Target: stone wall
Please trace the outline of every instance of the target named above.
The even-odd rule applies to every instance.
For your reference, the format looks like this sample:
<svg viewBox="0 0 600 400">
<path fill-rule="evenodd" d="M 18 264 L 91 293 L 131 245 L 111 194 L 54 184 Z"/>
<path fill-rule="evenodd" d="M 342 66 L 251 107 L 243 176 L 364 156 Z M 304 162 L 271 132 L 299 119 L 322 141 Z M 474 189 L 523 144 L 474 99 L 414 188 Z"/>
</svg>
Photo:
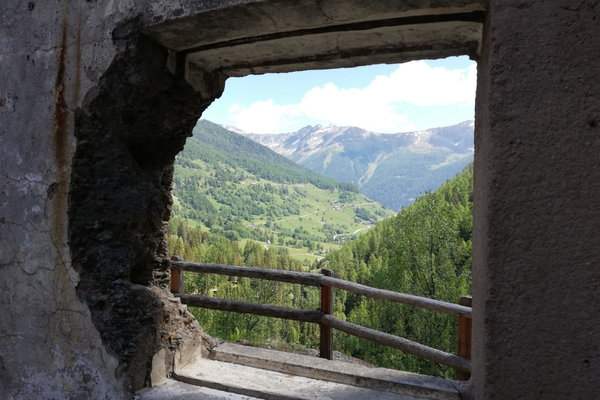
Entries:
<svg viewBox="0 0 600 400">
<path fill-rule="evenodd" d="M 599 61 L 600 5 L 597 1 L 519 1 L 491 0 L 479 68 L 476 112 L 473 282 L 474 321 L 473 373 L 474 393 L 476 399 L 589 399 L 596 398 L 600 373 L 600 235 L 598 231 L 600 212 L 600 67 Z"/>
</svg>

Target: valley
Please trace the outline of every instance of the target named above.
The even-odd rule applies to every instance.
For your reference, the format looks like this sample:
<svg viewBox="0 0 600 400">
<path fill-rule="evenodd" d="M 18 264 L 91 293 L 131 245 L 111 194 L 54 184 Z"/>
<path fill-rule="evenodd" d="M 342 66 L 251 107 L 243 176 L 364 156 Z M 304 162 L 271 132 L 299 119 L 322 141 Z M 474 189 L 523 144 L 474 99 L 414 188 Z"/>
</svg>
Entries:
<svg viewBox="0 0 600 400">
<path fill-rule="evenodd" d="M 355 185 L 337 182 L 332 179 L 315 173 L 292 162 L 264 147 L 208 121 L 200 121 L 182 153 L 178 156 L 175 167 L 173 194 L 173 218 L 183 220 L 192 225 L 233 240 L 251 240 L 259 242 L 268 247 L 278 246 L 286 248 L 290 253 L 308 263 L 321 258 L 328 252 L 336 249 L 359 233 L 369 229 L 380 221 L 393 216 L 393 212 L 361 194 Z"/>
<path fill-rule="evenodd" d="M 361 194 L 354 184 L 342 184 L 298 166 L 260 145 L 211 123 L 201 122 L 178 159 L 175 166 L 173 216 L 169 225 L 169 251 L 191 261 L 287 270 L 319 272 L 323 267 L 333 270 L 336 277 L 380 288 L 452 302 L 471 291 L 472 191 L 473 170 L 471 165 L 433 192 L 427 192 L 396 214 Z M 452 353 L 456 351 L 456 318 L 365 298 L 351 293 L 341 292 L 334 295 L 334 314 L 341 319 L 406 338 Z M 198 308 L 189 308 L 206 331 L 216 337 L 290 351 L 318 347 L 318 325 Z M 185 293 L 195 293 L 229 299 L 271 304 L 307 310 L 319 309 L 319 288 L 205 274 L 185 274 Z M 454 370 L 336 331 L 335 350 L 378 366 L 452 378 Z"/>
</svg>

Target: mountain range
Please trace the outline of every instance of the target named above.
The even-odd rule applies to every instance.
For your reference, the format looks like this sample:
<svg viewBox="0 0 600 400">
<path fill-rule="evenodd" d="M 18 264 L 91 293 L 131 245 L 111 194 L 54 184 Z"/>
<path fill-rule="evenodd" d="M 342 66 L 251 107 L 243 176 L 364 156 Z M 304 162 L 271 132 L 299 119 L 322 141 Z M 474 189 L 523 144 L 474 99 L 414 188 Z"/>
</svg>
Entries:
<svg viewBox="0 0 600 400">
<path fill-rule="evenodd" d="M 420 195 L 426 191 L 432 191 L 459 172 L 473 160 L 473 121 L 466 121 L 455 125 L 407 133 L 384 134 L 369 131 L 355 127 L 342 127 L 327 125 L 307 126 L 295 132 L 276 134 L 262 134 L 246 133 L 227 126 L 228 129 L 244 135 L 297 163 L 313 171 L 330 177 L 338 181 L 355 183 L 365 195 L 393 210 L 398 210 L 410 204 Z"/>
</svg>

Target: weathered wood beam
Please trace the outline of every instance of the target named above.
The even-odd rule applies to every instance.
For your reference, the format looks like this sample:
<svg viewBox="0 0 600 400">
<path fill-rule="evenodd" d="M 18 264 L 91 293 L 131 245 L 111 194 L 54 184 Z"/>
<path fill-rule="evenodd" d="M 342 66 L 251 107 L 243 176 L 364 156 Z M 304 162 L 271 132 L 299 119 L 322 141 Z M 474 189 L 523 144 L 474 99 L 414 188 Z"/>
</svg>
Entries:
<svg viewBox="0 0 600 400">
<path fill-rule="evenodd" d="M 331 277 L 318 274 L 290 271 L 266 269 L 261 268 L 204 263 L 194 263 L 179 261 L 171 261 L 172 266 L 184 270 L 202 273 L 211 273 L 230 276 L 238 276 L 314 286 L 329 286 L 370 297 L 437 311 L 449 314 L 471 318 L 471 308 L 465 306 L 403 293 L 380 289 Z"/>
<path fill-rule="evenodd" d="M 320 357 L 331 360 L 333 357 L 333 330 L 330 326 L 320 323 Z M 320 309 L 323 313 L 331 315 L 333 312 L 333 292 L 331 286 L 323 285 L 321 287 L 321 304 Z M 321 269 L 324 276 L 333 276 L 333 271 L 330 269 Z"/>
<path fill-rule="evenodd" d="M 216 298 L 200 295 L 183 294 L 178 296 L 183 304 L 190 306 L 206 308 L 218 310 L 258 315 L 270 317 L 294 320 L 303 322 L 320 323 L 323 313 L 319 311 L 299 310 L 281 306 L 260 304 Z"/>
<path fill-rule="evenodd" d="M 470 372 L 471 368 L 471 360 L 420 344 L 407 339 L 390 334 L 382 332 L 341 320 L 330 315 L 324 314 L 320 322 L 333 328 L 361 338 L 395 348 L 404 352 L 438 363 L 448 366 L 457 370 Z"/>
<path fill-rule="evenodd" d="M 469 307 L 437 300 L 376 288 L 331 277 L 321 276 L 321 284 L 330 286 L 373 298 L 395 302 L 417 307 L 438 311 L 454 315 L 463 316 L 467 318 L 471 318 L 471 308 Z"/>
<path fill-rule="evenodd" d="M 472 320 L 463 316 L 458 316 L 457 341 L 457 355 L 471 360 L 472 332 Z M 456 380 L 468 380 L 471 374 L 469 372 L 456 370 Z M 460 305 L 471 307 L 472 305 L 472 296 L 462 296 L 459 301 Z"/>
<path fill-rule="evenodd" d="M 321 275 L 309 273 L 261 268 L 242 266 L 235 266 L 206 263 L 196 263 L 176 261 L 176 262 L 171 261 L 172 266 L 183 270 L 201 273 L 210 273 L 231 276 L 235 276 L 253 278 L 277 281 L 304 285 L 317 286 L 321 286 Z"/>
</svg>

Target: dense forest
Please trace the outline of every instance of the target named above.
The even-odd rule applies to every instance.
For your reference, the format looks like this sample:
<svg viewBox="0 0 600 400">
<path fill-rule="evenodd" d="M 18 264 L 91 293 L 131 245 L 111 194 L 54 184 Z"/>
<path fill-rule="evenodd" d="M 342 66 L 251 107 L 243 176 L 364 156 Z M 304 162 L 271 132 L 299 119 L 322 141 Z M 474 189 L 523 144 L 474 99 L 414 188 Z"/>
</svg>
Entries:
<svg viewBox="0 0 600 400">
<path fill-rule="evenodd" d="M 434 192 L 422 195 L 414 204 L 403 209 L 394 217 L 380 223 L 370 230 L 312 265 L 309 269 L 331 268 L 337 277 L 381 288 L 453 302 L 457 302 L 461 295 L 470 294 L 471 274 L 472 197 L 472 165 Z M 335 291 L 335 313 L 337 317 L 379 330 L 401 336 L 449 352 L 456 352 L 456 318 L 439 313 L 368 299 L 341 291 Z M 169 242 L 171 253 L 183 255 L 186 260 L 291 270 L 308 270 L 301 263 L 290 256 L 287 249 L 275 246 L 269 248 L 250 239 L 242 243 L 219 234 L 208 233 L 197 227 L 192 227 L 182 219 L 174 218 L 170 223 Z M 252 343 L 267 343 L 275 348 L 316 347 L 318 338 L 318 326 L 310 324 L 209 310 L 191 309 L 209 334 L 229 340 L 246 340 Z M 198 293 L 225 298 L 268 303 L 306 309 L 317 309 L 319 305 L 319 294 L 316 288 L 307 288 L 296 285 L 210 275 L 186 274 L 185 287 L 187 293 Z M 377 365 L 439 376 L 452 376 L 452 370 L 382 346 L 336 332 L 334 343 L 336 350 Z"/>
<path fill-rule="evenodd" d="M 396 217 L 383 222 L 354 241 L 345 245 L 339 250 L 328 255 L 318 266 L 333 269 L 338 277 L 380 288 L 456 303 L 462 295 L 471 294 L 472 189 L 473 172 L 471 164 L 465 170 L 433 192 L 424 194 L 413 204 L 401 210 Z M 370 299 L 340 291 L 336 293 L 335 310 L 339 317 L 371 328 L 401 336 L 455 354 L 457 321 L 456 317 L 406 306 Z M 340 350 L 376 365 L 441 376 L 452 374 L 448 368 L 378 345 L 339 333 L 334 341 Z"/>
<path fill-rule="evenodd" d="M 306 268 L 298 261 L 289 256 L 287 248 L 273 247 L 267 250 L 263 244 L 248 240 L 242 248 L 239 241 L 231 240 L 223 236 L 205 232 L 198 228 L 193 228 L 180 219 L 174 219 L 169 227 L 169 246 L 171 254 L 182 255 L 186 261 L 202 262 L 297 271 L 302 271 Z M 211 335 L 228 340 L 244 340 L 256 344 L 268 343 L 275 347 L 314 347 L 318 345 L 318 326 L 310 324 L 243 314 L 230 313 L 196 308 L 190 308 L 202 327 Z M 184 288 L 186 293 L 194 293 L 235 300 L 242 300 L 268 304 L 273 304 L 302 309 L 319 309 L 319 293 L 317 288 L 267 281 L 207 274 L 197 274 L 185 273 Z"/>
</svg>

